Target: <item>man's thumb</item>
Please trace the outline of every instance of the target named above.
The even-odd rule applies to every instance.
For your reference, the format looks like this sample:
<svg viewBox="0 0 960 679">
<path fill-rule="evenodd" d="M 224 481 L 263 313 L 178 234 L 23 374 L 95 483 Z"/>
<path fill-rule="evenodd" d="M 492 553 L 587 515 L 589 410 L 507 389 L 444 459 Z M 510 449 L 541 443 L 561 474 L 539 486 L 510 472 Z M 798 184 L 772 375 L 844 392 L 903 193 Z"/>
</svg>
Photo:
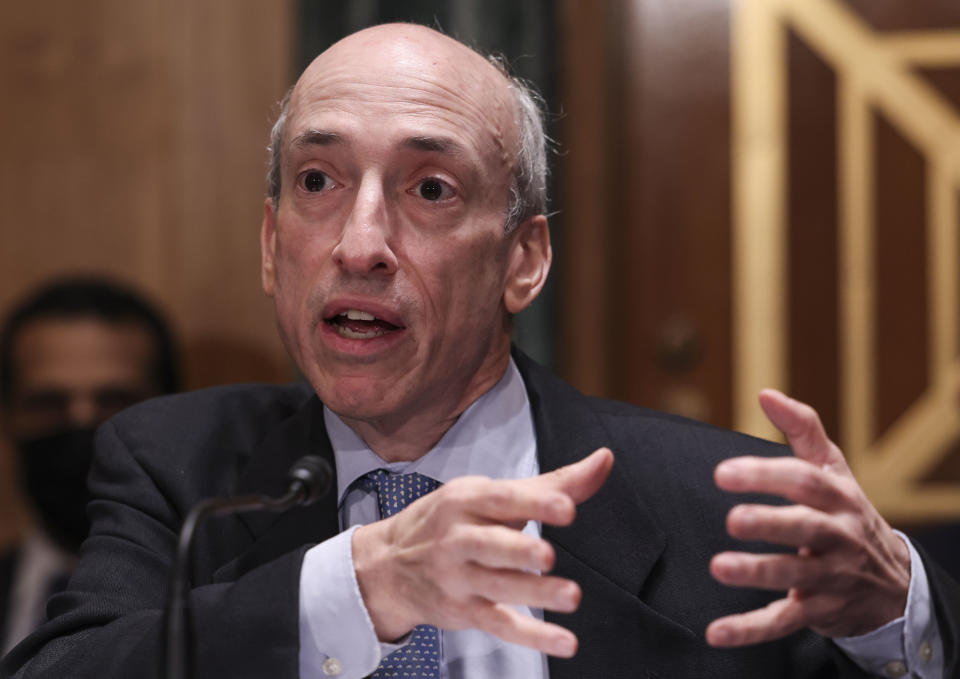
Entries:
<svg viewBox="0 0 960 679">
<path fill-rule="evenodd" d="M 595 494 L 604 483 L 610 474 L 614 460 L 613 452 L 607 447 L 597 449 L 587 457 L 573 464 L 565 466 L 543 475 L 551 486 L 567 494 L 576 504 L 580 504 Z"/>
</svg>

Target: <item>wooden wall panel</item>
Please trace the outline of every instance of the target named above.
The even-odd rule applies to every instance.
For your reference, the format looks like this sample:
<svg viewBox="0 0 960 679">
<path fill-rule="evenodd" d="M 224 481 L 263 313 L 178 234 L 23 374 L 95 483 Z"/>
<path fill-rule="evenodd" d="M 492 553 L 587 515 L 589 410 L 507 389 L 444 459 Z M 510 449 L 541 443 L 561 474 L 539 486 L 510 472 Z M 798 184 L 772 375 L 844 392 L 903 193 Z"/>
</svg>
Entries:
<svg viewBox="0 0 960 679">
<path fill-rule="evenodd" d="M 874 439 L 880 438 L 929 387 L 927 372 L 930 338 L 927 320 L 929 313 L 927 282 L 928 242 L 926 224 L 926 164 L 923 157 L 882 115 L 877 115 L 873 124 L 876 143 L 875 192 L 876 208 L 876 329 L 877 344 L 875 367 L 877 392 L 875 402 Z"/>
<path fill-rule="evenodd" d="M 625 146 L 621 158 L 619 195 L 626 209 L 619 225 L 625 247 L 615 248 L 615 269 L 624 272 L 624 303 L 619 303 L 623 369 L 617 372 L 616 397 L 726 425 L 730 423 L 731 344 L 730 249 L 730 95 L 729 12 L 727 0 L 697 0 L 679 11 L 668 2 L 628 2 L 627 18 L 622 25 L 627 68 L 623 88 Z"/>
<path fill-rule="evenodd" d="M 153 0 L 133 3 L 120 0 L 95 0 L 83 3 L 55 0 L 44 3 L 4 3 L 0 11 L 0 123 L 7 132 L 0 178 L 0 196 L 4 209 L 0 238 L 0 310 L 40 280 L 60 272 L 80 270 L 104 271 L 134 282 L 156 297 L 173 319 L 184 343 L 189 387 L 239 380 L 281 380 L 290 373 L 274 329 L 271 305 L 259 289 L 258 231 L 262 208 L 266 141 L 274 106 L 290 82 L 293 45 L 292 0 L 264 3 L 253 0 Z"/>
<path fill-rule="evenodd" d="M 789 390 L 792 396 L 816 405 L 826 430 L 836 440 L 842 439 L 839 397 L 840 393 L 838 243 L 838 197 L 836 93 L 837 82 L 834 72 L 810 47 L 791 31 L 788 44 L 788 221 L 788 322 Z"/>
<path fill-rule="evenodd" d="M 560 302 L 557 315 L 559 340 L 559 368 L 562 375 L 586 394 L 608 395 L 611 388 L 610 352 L 603 351 L 612 339 L 609 330 L 611 295 L 608 239 L 613 231 L 611 208 L 615 207 L 609 196 L 612 170 L 610 166 L 611 92 L 618 84 L 610 68 L 616 57 L 610 54 L 610 17 L 583 0 L 566 0 L 558 12 L 559 31 L 564 37 L 564 48 L 557 50 L 561 109 L 564 113 L 560 123 L 562 139 L 561 157 L 558 167 L 560 196 L 554 201 L 563 211 L 565 228 L 555 248 L 556 261 L 552 275 L 558 282 Z"/>
<path fill-rule="evenodd" d="M 960 7 L 957 3 L 941 0 L 912 0 L 908 3 L 898 0 L 838 0 L 851 8 L 873 28 L 881 32 L 927 30 L 933 30 L 960 27 Z"/>
<path fill-rule="evenodd" d="M 565 229 L 556 272 L 560 279 L 561 373 L 584 391 L 690 415 L 721 424 L 730 424 L 730 312 L 729 29 L 727 0 L 700 0 L 679 11 L 672 5 L 654 2 L 602 3 L 572 0 L 564 4 L 562 28 L 565 48 L 559 51 L 562 118 L 561 190 L 557 203 L 563 208 Z"/>
</svg>

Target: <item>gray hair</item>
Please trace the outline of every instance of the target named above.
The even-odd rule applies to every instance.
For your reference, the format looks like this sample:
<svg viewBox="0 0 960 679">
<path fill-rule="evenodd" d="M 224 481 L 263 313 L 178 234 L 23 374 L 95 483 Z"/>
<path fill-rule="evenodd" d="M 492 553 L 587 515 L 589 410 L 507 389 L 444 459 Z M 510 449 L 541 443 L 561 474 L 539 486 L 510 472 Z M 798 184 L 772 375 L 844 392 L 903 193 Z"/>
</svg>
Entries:
<svg viewBox="0 0 960 679">
<path fill-rule="evenodd" d="M 514 99 L 515 121 L 518 132 L 517 152 L 513 180 L 510 187 L 510 197 L 504 230 L 508 233 L 534 215 L 547 214 L 547 137 L 544 130 L 544 101 L 531 82 L 511 74 L 505 60 L 498 56 L 487 56 L 489 60 L 506 79 Z"/>
<path fill-rule="evenodd" d="M 505 232 L 509 233 L 520 224 L 535 215 L 546 214 L 547 204 L 547 137 L 544 130 L 544 100 L 529 81 L 511 75 L 504 59 L 496 56 L 487 56 L 489 60 L 506 79 L 514 100 L 515 117 L 518 133 L 518 145 L 513 180 L 510 187 L 510 197 L 504 225 Z M 268 150 L 270 155 L 267 177 L 267 196 L 272 199 L 274 206 L 278 206 L 281 190 L 281 152 L 290 99 L 293 91 L 292 86 L 280 102 L 280 112 L 271 130 Z"/>
<path fill-rule="evenodd" d="M 281 152 L 289 105 L 295 85 L 289 88 L 279 103 L 279 113 L 270 133 L 270 140 L 267 149 L 269 153 L 269 160 L 267 178 L 267 195 L 272 201 L 275 209 L 278 205 L 281 191 Z"/>
</svg>

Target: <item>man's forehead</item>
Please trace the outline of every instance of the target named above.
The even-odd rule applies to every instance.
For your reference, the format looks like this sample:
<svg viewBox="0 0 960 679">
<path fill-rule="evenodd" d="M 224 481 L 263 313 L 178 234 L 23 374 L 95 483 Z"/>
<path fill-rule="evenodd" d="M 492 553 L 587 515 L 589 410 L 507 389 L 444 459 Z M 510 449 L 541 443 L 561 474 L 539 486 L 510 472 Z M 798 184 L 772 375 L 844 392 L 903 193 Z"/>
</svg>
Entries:
<svg viewBox="0 0 960 679">
<path fill-rule="evenodd" d="M 14 356 L 18 383 L 23 387 L 66 381 L 89 384 L 120 378 L 148 381 L 152 378 L 151 360 L 154 348 L 150 331 L 137 321 L 123 319 L 113 320 L 85 317 L 42 317 L 25 324 L 14 342 Z"/>
<path fill-rule="evenodd" d="M 397 141 L 396 146 L 401 149 L 405 149 L 436 153 L 451 156 L 467 154 L 467 149 L 458 140 L 448 137 L 419 134 L 412 134 Z M 338 131 L 315 128 L 307 128 L 300 132 L 296 133 L 290 143 L 293 148 L 310 148 L 316 146 L 336 146 L 354 141 Z"/>
<path fill-rule="evenodd" d="M 414 147 L 417 135 L 425 140 L 451 138 L 457 134 L 444 135 L 443 129 L 477 135 L 484 152 L 494 151 L 504 165 L 511 164 L 517 136 L 513 96 L 507 78 L 485 58 L 464 45 L 425 27 L 405 24 L 391 24 L 367 29 L 343 39 L 318 57 L 306 70 L 295 87 L 288 110 L 287 145 L 306 139 L 312 142 L 323 140 L 310 130 L 322 130 L 344 135 L 343 131 L 326 129 L 315 117 L 327 114 L 344 114 L 360 117 L 406 116 L 424 121 L 423 135 L 404 134 L 406 146 Z M 438 129 L 431 129 L 431 123 L 438 123 Z"/>
<path fill-rule="evenodd" d="M 99 317 L 77 316 L 42 316 L 25 323 L 16 336 L 13 347 L 18 359 L 52 356 L 61 359 L 74 353 L 94 353 L 110 355 L 127 348 L 138 353 L 143 348 L 150 349 L 152 342 L 151 332 L 141 323 L 132 319 L 104 319 Z"/>
</svg>

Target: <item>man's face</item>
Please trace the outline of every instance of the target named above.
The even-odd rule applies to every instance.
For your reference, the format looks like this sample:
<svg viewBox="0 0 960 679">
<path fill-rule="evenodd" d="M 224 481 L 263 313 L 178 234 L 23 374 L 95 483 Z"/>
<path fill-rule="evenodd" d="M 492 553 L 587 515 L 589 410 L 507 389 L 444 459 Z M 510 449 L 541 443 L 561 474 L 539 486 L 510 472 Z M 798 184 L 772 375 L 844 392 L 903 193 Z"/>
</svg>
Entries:
<svg viewBox="0 0 960 679">
<path fill-rule="evenodd" d="M 282 152 L 282 190 L 278 207 L 268 201 L 262 234 L 264 287 L 275 298 L 280 330 L 287 347 L 324 402 L 340 415 L 365 420 L 416 413 L 440 405 L 456 414 L 501 375 L 509 356 L 509 312 L 520 311 L 504 301 L 504 292 L 516 275 L 516 235 L 503 233 L 516 144 L 512 101 L 504 80 L 485 60 L 458 44 L 418 27 L 394 27 L 396 31 L 374 29 L 349 37 L 318 58 L 301 79 L 291 101 Z"/>
<path fill-rule="evenodd" d="M 23 439 L 65 429 L 93 427 L 122 409 L 157 392 L 152 370 L 153 344 L 149 333 L 141 326 L 131 322 L 108 322 L 91 318 L 62 319 L 52 318 L 29 321 L 16 336 L 13 347 L 13 394 L 5 414 L 8 433 L 15 439 Z"/>
</svg>

